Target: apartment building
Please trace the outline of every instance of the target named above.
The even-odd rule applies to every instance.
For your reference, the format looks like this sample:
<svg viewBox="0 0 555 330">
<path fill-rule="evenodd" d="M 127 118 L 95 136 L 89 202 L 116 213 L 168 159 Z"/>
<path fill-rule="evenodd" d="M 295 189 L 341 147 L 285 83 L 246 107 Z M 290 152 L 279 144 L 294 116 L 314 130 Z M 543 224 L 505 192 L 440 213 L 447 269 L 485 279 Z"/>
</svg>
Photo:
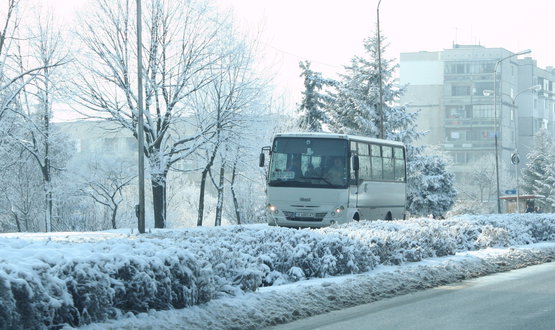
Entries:
<svg viewBox="0 0 555 330">
<path fill-rule="evenodd" d="M 400 101 L 408 106 L 409 110 L 419 111 L 418 128 L 429 133 L 419 143 L 425 145 L 439 146 L 453 161 L 450 170 L 455 173 L 457 185 L 467 184 L 474 163 L 494 158 L 496 149 L 499 156 L 500 192 L 516 189 L 515 182 L 516 172 L 526 164 L 526 156 L 533 143 L 533 136 L 539 129 L 546 128 L 554 136 L 555 105 L 554 98 L 555 69 L 551 67 L 544 69 L 538 67 L 536 61 L 529 57 L 521 58 L 511 51 L 501 48 L 488 48 L 478 45 L 455 45 L 450 49 L 432 52 L 426 51 L 400 54 L 400 83 L 407 86 L 407 91 Z M 515 166 L 510 159 L 516 150 L 520 156 L 520 164 Z"/>
<path fill-rule="evenodd" d="M 103 121 L 81 120 L 82 121 L 60 122 L 56 124 L 69 138 L 74 145 L 77 157 L 94 157 L 97 155 L 115 155 L 125 158 L 135 160 L 137 157 L 138 144 L 136 139 L 130 130 L 122 129 L 120 125 L 116 123 L 108 121 Z"/>
</svg>

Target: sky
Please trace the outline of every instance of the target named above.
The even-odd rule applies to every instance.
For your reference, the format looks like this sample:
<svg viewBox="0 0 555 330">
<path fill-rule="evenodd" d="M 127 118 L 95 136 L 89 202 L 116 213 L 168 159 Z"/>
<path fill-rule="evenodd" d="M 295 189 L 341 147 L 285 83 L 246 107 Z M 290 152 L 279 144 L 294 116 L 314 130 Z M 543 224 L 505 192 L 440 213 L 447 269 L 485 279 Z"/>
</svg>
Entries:
<svg viewBox="0 0 555 330">
<path fill-rule="evenodd" d="M 532 49 L 530 56 L 537 60 L 540 67 L 555 66 L 555 38 L 552 31 L 552 15 L 555 11 L 555 2 L 548 0 L 530 0 L 525 2 L 513 0 L 471 0 L 457 1 L 435 0 L 381 0 L 379 9 L 382 34 L 390 45 L 383 57 L 397 60 L 402 52 L 435 51 L 451 48 L 453 44 L 480 44 L 486 47 L 500 47 L 516 52 L 526 49 Z M 211 3 L 224 10 L 231 9 L 236 17 L 236 22 L 249 31 L 262 30 L 260 41 L 266 57 L 265 63 L 276 73 L 275 82 L 277 87 L 289 92 L 293 99 L 299 98 L 302 85 L 298 63 L 302 60 L 310 60 L 314 71 L 322 72 L 324 76 L 334 77 L 352 57 L 363 53 L 363 40 L 374 33 L 376 26 L 378 0 L 212 0 Z M 60 14 L 70 18 L 73 8 L 82 8 L 88 0 L 33 0 L 52 4 Z"/>
<path fill-rule="evenodd" d="M 552 32 L 552 14 L 555 10 L 555 2 L 547 0 L 518 1 L 514 0 L 476 0 L 455 1 L 435 0 L 381 0 L 379 9 L 382 34 L 389 44 L 384 57 L 397 60 L 402 52 L 435 51 L 451 48 L 453 44 L 480 44 L 486 47 L 503 47 L 515 53 L 528 48 L 532 50 L 530 56 L 537 60 L 540 67 L 555 66 L 555 39 Z M 239 22 L 253 27 L 262 26 L 264 32 L 262 42 L 267 45 L 267 51 L 275 54 L 276 64 L 279 69 L 278 84 L 295 89 L 303 87 L 297 62 L 307 59 L 312 62 L 312 68 L 328 76 L 332 76 L 341 71 L 353 56 L 363 54 L 362 41 L 375 32 L 378 0 L 341 0 L 283 0 L 279 1 L 257 0 L 217 0 L 221 7 L 233 10 Z"/>
</svg>

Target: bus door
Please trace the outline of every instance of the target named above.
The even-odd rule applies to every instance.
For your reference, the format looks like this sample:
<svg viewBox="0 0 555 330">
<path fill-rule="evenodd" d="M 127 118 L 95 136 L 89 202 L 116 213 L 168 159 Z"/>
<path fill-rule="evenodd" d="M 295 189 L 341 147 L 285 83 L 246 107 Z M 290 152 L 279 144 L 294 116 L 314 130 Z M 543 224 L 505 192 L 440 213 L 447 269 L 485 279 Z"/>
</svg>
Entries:
<svg viewBox="0 0 555 330">
<path fill-rule="evenodd" d="M 354 162 L 355 157 L 358 158 L 357 142 L 351 141 L 350 144 L 351 151 L 350 164 L 350 172 L 349 177 L 350 175 L 349 186 L 349 208 L 358 209 L 358 198 L 359 186 L 360 182 L 358 173 L 354 169 Z"/>
</svg>

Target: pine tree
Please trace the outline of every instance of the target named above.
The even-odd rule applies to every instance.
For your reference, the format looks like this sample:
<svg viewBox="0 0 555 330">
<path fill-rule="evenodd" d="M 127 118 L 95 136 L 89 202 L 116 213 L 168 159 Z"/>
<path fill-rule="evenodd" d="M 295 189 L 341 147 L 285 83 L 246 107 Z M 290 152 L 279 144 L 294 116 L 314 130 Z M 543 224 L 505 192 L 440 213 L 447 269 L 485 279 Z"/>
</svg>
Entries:
<svg viewBox="0 0 555 330">
<path fill-rule="evenodd" d="M 330 119 L 330 128 L 335 132 L 360 135 L 377 138 L 381 136 L 381 121 L 383 117 L 383 138 L 403 142 L 407 146 L 408 176 L 408 212 L 419 215 L 432 215 L 438 217 L 442 215 L 452 207 L 456 193 L 454 186 L 452 173 L 447 172 L 445 162 L 439 156 L 427 156 L 423 155 L 424 148 L 412 145 L 423 134 L 416 129 L 416 120 L 419 113 L 409 113 L 404 105 L 399 105 L 399 100 L 405 89 L 398 86 L 398 82 L 393 78 L 398 66 L 393 64 L 393 60 L 388 60 L 381 56 L 381 76 L 379 72 L 378 50 L 384 55 L 386 48 L 378 39 L 377 32 L 373 36 L 365 40 L 364 45 L 366 57 L 356 56 L 352 58 L 350 65 L 345 67 L 346 73 L 341 75 L 326 109 Z M 382 107 L 383 114 L 379 114 L 379 79 L 382 80 Z"/>
<path fill-rule="evenodd" d="M 555 164 L 552 163 L 548 165 L 546 179 L 540 183 L 543 191 L 547 191 L 549 192 L 546 196 L 545 202 L 542 208 L 540 205 L 541 212 L 553 212 L 554 207 L 555 203 Z"/>
<path fill-rule="evenodd" d="M 378 49 L 384 54 L 387 47 L 382 42 L 380 47 L 376 33 L 373 37 L 368 38 L 364 41 L 365 57 L 359 56 L 353 56 L 350 65 L 345 67 L 346 73 L 340 75 L 340 79 L 333 97 L 333 101 L 327 109 L 330 117 L 330 125 L 333 131 L 344 133 L 355 134 L 372 137 L 380 137 L 380 122 L 382 117 L 379 112 L 379 77 Z M 383 101 L 382 109 L 383 115 L 384 138 L 411 143 L 421 135 L 415 130 L 416 113 L 408 113 L 405 107 L 397 105 L 400 97 L 404 92 L 404 88 L 399 88 L 397 82 L 393 77 L 394 72 L 398 69 L 398 65 L 393 65 L 393 59 L 388 60 L 382 57 L 381 62 L 382 97 Z"/>
<path fill-rule="evenodd" d="M 426 216 L 430 215 L 436 218 L 441 218 L 454 204 L 454 199 L 457 193 L 454 187 L 454 174 L 446 170 L 446 162 L 441 158 L 435 155 L 416 155 L 409 163 L 409 168 L 410 178 L 408 182 L 407 207 L 408 211 L 413 215 Z"/>
<path fill-rule="evenodd" d="M 304 88 L 302 101 L 298 110 L 300 114 L 298 125 L 300 129 L 312 132 L 318 132 L 322 131 L 322 124 L 327 123 L 328 119 L 324 109 L 325 108 L 325 104 L 330 102 L 330 96 L 320 92 L 327 86 L 332 86 L 336 83 L 330 79 L 324 79 L 321 74 L 321 73 L 313 71 L 310 67 L 311 64 L 309 60 L 298 63 L 302 71 L 300 76 L 304 78 Z"/>
<path fill-rule="evenodd" d="M 535 204 L 543 210 L 551 210 L 551 200 L 555 198 L 555 193 L 553 183 L 555 176 L 553 165 L 555 158 L 553 142 L 550 138 L 547 131 L 541 130 L 536 135 L 534 141 L 534 147 L 527 156 L 528 161 L 527 166 L 522 172 L 522 187 L 525 193 L 543 196 L 545 198 L 536 199 Z"/>
</svg>

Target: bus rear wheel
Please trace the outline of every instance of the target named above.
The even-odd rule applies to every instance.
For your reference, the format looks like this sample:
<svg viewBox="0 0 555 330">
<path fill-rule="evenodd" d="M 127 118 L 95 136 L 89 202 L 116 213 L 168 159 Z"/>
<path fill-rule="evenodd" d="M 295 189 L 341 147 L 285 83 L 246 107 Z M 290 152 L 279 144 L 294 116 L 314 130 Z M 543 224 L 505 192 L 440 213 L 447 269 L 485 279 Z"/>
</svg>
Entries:
<svg viewBox="0 0 555 330">
<path fill-rule="evenodd" d="M 387 211 L 389 212 L 387 213 L 384 220 L 390 221 L 393 220 L 391 211 Z"/>
</svg>

